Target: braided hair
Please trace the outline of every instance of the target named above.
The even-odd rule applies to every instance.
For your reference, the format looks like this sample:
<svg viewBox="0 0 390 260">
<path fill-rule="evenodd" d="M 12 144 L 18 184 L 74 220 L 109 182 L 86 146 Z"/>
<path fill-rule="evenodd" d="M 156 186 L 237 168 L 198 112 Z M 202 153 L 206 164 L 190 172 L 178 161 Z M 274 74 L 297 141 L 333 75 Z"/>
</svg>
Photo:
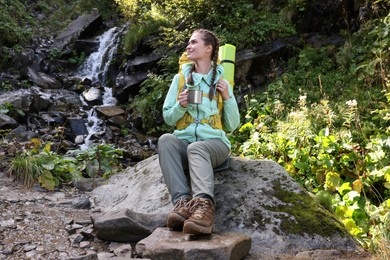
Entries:
<svg viewBox="0 0 390 260">
<path fill-rule="evenodd" d="M 211 56 L 212 64 L 212 75 L 209 96 L 210 101 L 212 100 L 214 96 L 215 84 L 214 82 L 217 74 L 217 65 L 219 46 L 220 45 L 219 40 L 215 34 L 213 32 L 206 29 L 198 29 L 193 32 L 194 33 L 199 33 L 202 35 L 202 39 L 205 43 L 207 45 L 212 45 L 212 52 Z M 191 68 L 189 76 L 187 80 L 188 84 L 194 84 L 192 76 L 192 72 L 196 71 L 195 70 L 195 64 L 193 64 Z"/>
</svg>

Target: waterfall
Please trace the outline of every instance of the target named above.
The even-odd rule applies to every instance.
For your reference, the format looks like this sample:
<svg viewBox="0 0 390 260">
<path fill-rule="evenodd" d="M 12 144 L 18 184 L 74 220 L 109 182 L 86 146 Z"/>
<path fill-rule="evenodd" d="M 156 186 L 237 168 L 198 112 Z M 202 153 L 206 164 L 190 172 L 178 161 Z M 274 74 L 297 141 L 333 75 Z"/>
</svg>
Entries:
<svg viewBox="0 0 390 260">
<path fill-rule="evenodd" d="M 116 105 L 117 100 L 113 97 L 111 88 L 106 86 L 108 69 L 117 48 L 117 42 L 120 32 L 117 27 L 115 27 L 108 30 L 98 37 L 96 38 L 99 42 L 99 46 L 98 50 L 90 55 L 80 67 L 76 75 L 81 78 L 89 78 L 94 84 L 98 82 L 101 84 L 104 89 L 103 100 L 103 106 L 111 106 Z M 101 127 L 99 126 L 101 122 L 96 115 L 95 108 L 93 108 L 86 112 L 88 117 L 86 127 L 88 131 L 88 135 L 85 139 L 85 144 L 79 148 L 83 149 L 87 148 L 90 143 L 91 136 L 102 131 Z M 87 105 L 84 99 L 80 97 L 84 105 Z"/>
</svg>

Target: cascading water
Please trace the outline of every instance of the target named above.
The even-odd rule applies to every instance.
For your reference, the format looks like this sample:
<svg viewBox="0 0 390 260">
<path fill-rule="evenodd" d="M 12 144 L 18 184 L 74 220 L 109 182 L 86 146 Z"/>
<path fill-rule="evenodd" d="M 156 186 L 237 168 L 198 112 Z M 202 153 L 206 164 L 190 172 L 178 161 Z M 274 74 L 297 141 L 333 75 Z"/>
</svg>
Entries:
<svg viewBox="0 0 390 260">
<path fill-rule="evenodd" d="M 117 100 L 112 96 L 112 89 L 106 86 L 108 68 L 117 48 L 117 42 L 120 32 L 117 27 L 114 27 L 105 32 L 100 36 L 97 39 L 100 43 L 97 51 L 91 54 L 81 66 L 76 75 L 81 78 L 89 78 L 94 84 L 99 81 L 104 89 L 103 100 L 102 106 L 111 106 L 116 105 Z M 100 121 L 95 112 L 95 107 L 87 111 L 88 119 L 86 126 L 88 131 L 88 135 L 85 139 L 84 145 L 79 148 L 83 149 L 87 148 L 90 143 L 91 136 L 101 131 L 100 125 Z M 82 97 L 81 97 L 82 104 L 88 105 Z"/>
</svg>

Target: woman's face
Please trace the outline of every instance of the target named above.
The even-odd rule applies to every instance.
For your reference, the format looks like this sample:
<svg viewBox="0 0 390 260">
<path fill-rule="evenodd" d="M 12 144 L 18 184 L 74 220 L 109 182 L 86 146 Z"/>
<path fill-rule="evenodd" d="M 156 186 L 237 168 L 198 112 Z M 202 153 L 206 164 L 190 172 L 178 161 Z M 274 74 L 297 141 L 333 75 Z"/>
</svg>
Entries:
<svg viewBox="0 0 390 260">
<path fill-rule="evenodd" d="M 188 55 L 188 59 L 192 61 L 196 61 L 204 59 L 210 59 L 211 61 L 212 45 L 205 45 L 205 43 L 203 39 L 202 38 L 202 34 L 197 32 L 196 32 L 194 33 L 193 33 L 189 41 L 186 49 Z"/>
</svg>

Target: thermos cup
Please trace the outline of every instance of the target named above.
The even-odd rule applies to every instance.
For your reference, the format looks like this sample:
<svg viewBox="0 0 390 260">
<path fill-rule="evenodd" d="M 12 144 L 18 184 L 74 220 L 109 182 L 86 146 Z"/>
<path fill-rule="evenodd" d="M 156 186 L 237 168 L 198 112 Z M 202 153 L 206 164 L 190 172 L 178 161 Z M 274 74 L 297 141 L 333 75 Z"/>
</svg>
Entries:
<svg viewBox="0 0 390 260">
<path fill-rule="evenodd" d="M 194 104 L 200 104 L 202 103 L 203 91 L 201 90 L 189 90 L 188 93 L 188 102 Z"/>
</svg>

